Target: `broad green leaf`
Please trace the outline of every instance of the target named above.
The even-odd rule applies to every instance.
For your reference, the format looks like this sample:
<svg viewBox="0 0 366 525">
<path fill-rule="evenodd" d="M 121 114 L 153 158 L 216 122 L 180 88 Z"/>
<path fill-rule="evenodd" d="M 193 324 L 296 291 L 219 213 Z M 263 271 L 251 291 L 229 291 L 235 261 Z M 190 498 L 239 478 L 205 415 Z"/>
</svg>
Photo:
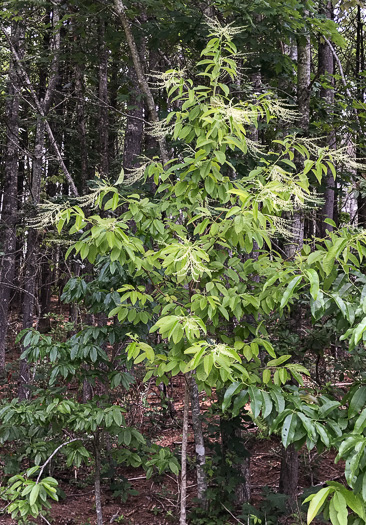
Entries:
<svg viewBox="0 0 366 525">
<path fill-rule="evenodd" d="M 318 273 L 314 270 L 309 268 L 306 272 L 309 278 L 310 284 L 310 293 L 315 302 L 316 301 L 318 296 L 319 290 L 319 278 Z"/>
<path fill-rule="evenodd" d="M 32 507 L 33 506 L 37 499 L 40 491 L 41 485 L 39 484 L 35 484 L 32 489 L 29 498 L 29 503 Z"/>
<path fill-rule="evenodd" d="M 287 415 L 283 423 L 281 434 L 282 442 L 283 445 L 286 449 L 293 441 L 293 439 L 295 434 L 296 428 L 298 421 L 296 414 L 292 413 Z"/>
<path fill-rule="evenodd" d="M 260 389 L 255 386 L 250 386 L 248 389 L 250 400 L 251 408 L 254 418 L 257 418 L 259 415 L 262 407 L 263 401 L 262 395 Z"/>
<path fill-rule="evenodd" d="M 236 382 L 234 382 L 229 386 L 225 392 L 223 401 L 222 406 L 222 410 L 225 411 L 231 403 L 232 397 L 239 392 L 242 387 L 242 383 Z"/>
<path fill-rule="evenodd" d="M 325 487 L 320 490 L 314 495 L 310 496 L 304 500 L 304 503 L 310 501 L 310 503 L 307 515 L 307 524 L 309 525 L 319 513 L 324 503 L 329 495 L 334 492 L 334 488 L 330 487 Z"/>
<path fill-rule="evenodd" d="M 360 386 L 355 392 L 350 402 L 348 412 L 348 417 L 350 418 L 354 416 L 359 413 L 361 409 L 365 406 L 366 402 L 366 386 Z"/>
<path fill-rule="evenodd" d="M 284 308 L 293 295 L 294 290 L 296 286 L 302 279 L 302 275 L 298 275 L 291 280 L 286 289 L 283 295 L 280 306 L 282 308 Z"/>
</svg>

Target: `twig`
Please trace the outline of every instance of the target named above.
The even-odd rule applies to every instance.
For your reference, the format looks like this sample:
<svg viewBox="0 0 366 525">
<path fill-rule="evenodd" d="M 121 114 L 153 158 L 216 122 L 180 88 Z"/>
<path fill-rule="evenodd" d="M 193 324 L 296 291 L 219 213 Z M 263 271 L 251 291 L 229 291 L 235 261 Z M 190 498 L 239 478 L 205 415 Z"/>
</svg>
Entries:
<svg viewBox="0 0 366 525">
<path fill-rule="evenodd" d="M 40 516 L 48 525 L 52 525 L 51 524 L 41 513 Z"/>
<path fill-rule="evenodd" d="M 109 522 L 110 524 L 114 522 L 116 518 L 117 519 L 118 518 L 120 511 L 118 510 L 111 518 Z"/>
<path fill-rule="evenodd" d="M 233 513 L 222 503 L 221 504 L 228 513 L 241 525 L 245 525 L 244 523 L 239 520 L 239 519 L 235 517 Z"/>
<path fill-rule="evenodd" d="M 63 443 L 54 450 L 54 452 L 53 452 L 42 466 L 36 481 L 36 484 L 38 484 L 41 477 L 46 466 L 61 448 L 73 442 L 78 441 L 84 441 L 84 439 L 82 438 L 75 438 L 65 443 Z"/>
<path fill-rule="evenodd" d="M 347 82 L 344 73 L 342 65 L 337 53 L 336 52 L 330 41 L 323 35 L 322 36 L 322 37 L 329 47 L 338 66 L 341 78 L 346 91 L 347 96 L 352 100 L 354 98 L 352 94 L 347 86 Z M 353 109 L 355 115 L 359 130 L 361 132 L 362 130 L 358 115 L 357 110 L 358 109 L 354 108 Z"/>
<path fill-rule="evenodd" d="M 22 77 L 23 77 L 25 84 L 31 94 L 38 112 L 45 120 L 45 127 L 51 144 L 53 148 L 66 178 L 74 195 L 78 196 L 78 192 L 73 180 L 65 164 L 48 121 L 44 110 L 39 100 L 28 75 L 14 46 L 9 35 L 2 24 L 0 24 L 0 28 L 8 43 L 12 54 L 16 62 Z"/>
</svg>

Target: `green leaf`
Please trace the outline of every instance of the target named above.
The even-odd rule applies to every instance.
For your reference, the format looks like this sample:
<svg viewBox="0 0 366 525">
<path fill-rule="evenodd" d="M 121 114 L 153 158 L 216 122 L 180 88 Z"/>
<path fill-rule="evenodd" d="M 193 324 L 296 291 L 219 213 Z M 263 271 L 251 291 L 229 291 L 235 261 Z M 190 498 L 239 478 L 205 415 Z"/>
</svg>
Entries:
<svg viewBox="0 0 366 525">
<path fill-rule="evenodd" d="M 357 326 L 354 331 L 354 344 L 357 345 L 361 338 L 366 328 L 366 316 Z"/>
<path fill-rule="evenodd" d="M 343 525 L 347 525 L 348 512 L 347 507 L 346 500 L 342 494 L 338 491 L 336 491 L 332 499 L 333 506 L 337 513 L 337 518 L 340 524 Z"/>
<path fill-rule="evenodd" d="M 298 421 L 296 414 L 292 413 L 288 415 L 287 415 L 283 423 L 281 434 L 282 442 L 284 447 L 287 448 L 293 441 L 293 439 L 295 435 L 296 428 Z"/>
<path fill-rule="evenodd" d="M 35 484 L 33 487 L 29 497 L 29 503 L 32 507 L 36 501 L 38 497 L 40 490 L 41 487 L 40 484 Z"/>
<path fill-rule="evenodd" d="M 222 406 L 222 411 L 225 411 L 231 403 L 232 397 L 239 392 L 242 387 L 242 383 L 236 382 L 234 382 L 229 386 L 225 392 L 223 401 Z"/>
<path fill-rule="evenodd" d="M 319 291 L 319 277 L 316 271 L 312 269 L 310 269 L 306 271 L 306 272 L 309 278 L 310 284 L 310 293 L 315 302 L 317 298 Z"/>
<path fill-rule="evenodd" d="M 285 291 L 281 301 L 280 307 L 283 308 L 285 307 L 292 296 L 294 291 L 294 289 L 298 283 L 302 280 L 302 275 L 298 275 L 292 279 L 288 285 Z"/>
<path fill-rule="evenodd" d="M 366 400 L 366 386 L 360 386 L 356 391 L 352 397 L 352 398 L 349 405 L 348 413 L 348 417 L 351 418 L 360 412 L 361 409 L 365 406 Z"/>
<path fill-rule="evenodd" d="M 322 489 L 314 495 L 314 494 L 305 499 L 303 503 L 310 501 L 310 503 L 307 515 L 307 524 L 309 525 L 317 515 L 320 511 L 327 497 L 333 492 L 334 492 L 334 488 L 330 487 L 327 487 Z"/>
<path fill-rule="evenodd" d="M 254 386 L 249 386 L 248 391 L 250 396 L 250 400 L 251 408 L 254 418 L 256 418 L 259 416 L 262 406 L 263 402 L 263 398 L 262 397 L 261 392 L 258 388 Z"/>
<path fill-rule="evenodd" d="M 357 419 L 354 428 L 354 432 L 358 433 L 362 433 L 365 428 L 366 428 L 366 408 L 364 408 L 361 413 L 359 417 Z"/>
</svg>

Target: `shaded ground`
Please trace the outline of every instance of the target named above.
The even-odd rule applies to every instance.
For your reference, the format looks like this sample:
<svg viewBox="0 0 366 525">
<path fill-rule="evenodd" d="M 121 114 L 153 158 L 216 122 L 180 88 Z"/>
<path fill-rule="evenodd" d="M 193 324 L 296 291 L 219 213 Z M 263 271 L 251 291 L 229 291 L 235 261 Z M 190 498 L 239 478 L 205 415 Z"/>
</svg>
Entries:
<svg viewBox="0 0 366 525">
<path fill-rule="evenodd" d="M 119 468 L 118 475 L 128 480 L 133 490 L 137 491 L 138 495 L 129 496 L 126 502 L 114 496 L 107 479 L 103 480 L 103 488 L 102 501 L 105 524 L 118 523 L 133 525 L 167 525 L 178 522 L 179 508 L 179 480 L 173 475 L 154 476 L 147 480 L 143 469 Z M 175 415 L 173 419 L 169 416 L 169 408 L 166 403 L 161 404 L 161 393 L 152 381 L 147 385 L 137 386 L 132 400 L 128 423 L 134 425 L 158 445 L 167 446 L 176 451 L 180 448 L 182 437 L 181 425 L 184 382 L 182 377 L 178 376 L 173 379 L 173 389 L 167 393 L 174 399 Z M 51 513 L 47 518 L 52 525 L 96 525 L 94 491 L 90 472 L 84 467 L 70 476 L 70 470 L 57 470 L 54 474 L 65 496 L 60 502 L 53 505 Z M 267 439 L 255 434 L 254 429 L 251 450 L 251 472 L 252 504 L 257 505 L 263 497 L 263 487 L 267 486 L 275 492 L 278 488 L 281 457 L 281 447 L 277 437 Z M 320 484 L 329 479 L 343 481 L 344 468 L 342 464 L 334 465 L 334 453 L 328 452 L 321 454 L 304 450 L 300 452 L 300 472 L 299 495 L 307 487 Z M 191 458 L 188 476 L 188 508 L 196 495 L 196 484 L 194 466 L 194 446 L 192 429 L 190 429 L 189 452 Z M 7 383 L 2 387 L 0 395 L 11 397 L 16 394 L 16 386 L 12 382 L 12 374 L 10 369 Z M 0 525 L 15 525 L 16 521 L 12 520 L 8 515 L 0 515 Z M 9 363 L 14 362 L 14 378 L 16 374 L 16 352 L 7 359 Z M 204 410 L 209 408 L 209 403 L 201 396 L 202 405 Z M 227 523 L 239 523 L 229 513 Z M 28 523 L 44 524 L 48 522 L 39 519 Z M 0 450 L 0 468 L 3 464 L 2 457 L 4 452 Z M 297 522 L 291 517 L 291 523 Z M 146 401 L 142 403 L 142 396 Z"/>
</svg>

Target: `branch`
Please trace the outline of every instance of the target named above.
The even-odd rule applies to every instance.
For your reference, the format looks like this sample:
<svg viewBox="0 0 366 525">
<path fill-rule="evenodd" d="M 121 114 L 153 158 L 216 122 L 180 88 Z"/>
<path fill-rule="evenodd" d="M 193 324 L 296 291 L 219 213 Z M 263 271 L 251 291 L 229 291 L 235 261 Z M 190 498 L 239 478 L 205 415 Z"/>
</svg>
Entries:
<svg viewBox="0 0 366 525">
<path fill-rule="evenodd" d="M 144 74 L 139 53 L 132 33 L 130 24 L 125 13 L 126 8 L 125 7 L 122 0 L 114 0 L 115 9 L 121 21 L 121 23 L 125 32 L 127 42 L 129 47 L 137 78 L 141 91 L 145 94 L 148 108 L 150 113 L 151 119 L 154 123 L 159 121 L 155 102 L 150 88 Z M 168 163 L 169 159 L 165 138 L 161 136 L 158 140 L 162 160 L 164 165 Z"/>
<path fill-rule="evenodd" d="M 84 439 L 82 438 L 74 438 L 67 442 L 62 444 L 56 448 L 46 461 L 42 466 L 36 481 L 36 484 L 38 484 L 45 468 L 47 465 L 51 460 L 57 453 L 60 449 L 69 444 L 76 441 L 84 441 Z"/>
<path fill-rule="evenodd" d="M 76 196 L 78 196 L 78 192 L 73 180 L 64 162 L 60 151 L 55 139 L 51 128 L 47 119 L 43 108 L 37 96 L 29 77 L 15 48 L 10 38 L 3 25 L 0 23 L 0 28 L 6 39 L 10 47 L 11 52 L 16 62 L 25 84 L 31 94 L 38 112 L 45 120 L 46 131 L 47 131 L 51 145 L 52 146 L 71 189 L 72 193 Z"/>
<path fill-rule="evenodd" d="M 351 92 L 347 86 L 347 82 L 344 73 L 342 65 L 337 53 L 336 52 L 330 41 L 323 35 L 322 36 L 322 37 L 329 47 L 338 66 L 341 78 L 342 78 L 342 82 L 345 88 L 347 96 L 352 100 L 354 98 Z M 359 130 L 359 132 L 362 132 L 362 130 L 358 115 L 356 108 L 353 108 Z"/>
</svg>

